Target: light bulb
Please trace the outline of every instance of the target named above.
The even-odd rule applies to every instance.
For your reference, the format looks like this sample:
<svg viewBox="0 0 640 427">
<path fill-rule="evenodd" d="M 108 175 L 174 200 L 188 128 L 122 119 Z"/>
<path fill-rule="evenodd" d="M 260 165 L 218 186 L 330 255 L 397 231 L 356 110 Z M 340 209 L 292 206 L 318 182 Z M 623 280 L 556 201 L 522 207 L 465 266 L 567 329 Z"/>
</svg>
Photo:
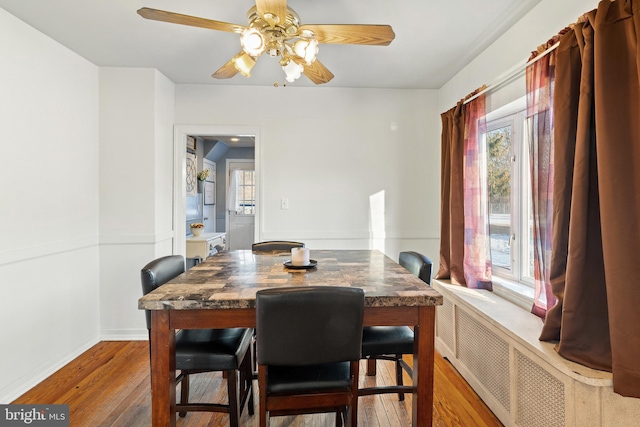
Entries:
<svg viewBox="0 0 640 427">
<path fill-rule="evenodd" d="M 241 38 L 241 46 L 245 52 L 253 57 L 256 57 L 263 53 L 265 48 L 265 43 L 263 35 L 255 28 L 250 27 L 245 29 L 242 33 Z"/>
</svg>

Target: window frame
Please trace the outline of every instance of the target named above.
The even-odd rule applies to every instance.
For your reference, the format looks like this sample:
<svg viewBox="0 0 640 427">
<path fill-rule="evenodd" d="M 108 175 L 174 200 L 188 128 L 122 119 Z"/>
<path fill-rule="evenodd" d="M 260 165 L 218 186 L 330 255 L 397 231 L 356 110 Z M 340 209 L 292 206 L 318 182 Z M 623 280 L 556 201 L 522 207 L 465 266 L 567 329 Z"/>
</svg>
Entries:
<svg viewBox="0 0 640 427">
<path fill-rule="evenodd" d="M 510 209 L 511 233 L 509 238 L 510 246 L 510 270 L 496 265 L 492 264 L 492 281 L 499 289 L 498 293 L 508 295 L 511 300 L 519 305 L 530 307 L 533 297 L 534 282 L 533 277 L 525 275 L 530 272 L 524 262 L 530 262 L 529 255 L 530 246 L 529 241 L 531 203 L 529 171 L 528 136 L 526 130 L 526 113 L 524 97 L 500 109 L 486 115 L 486 132 L 502 128 L 511 125 L 511 146 L 510 155 L 512 160 L 510 165 L 511 179 Z M 483 140 L 486 145 L 486 135 Z"/>
</svg>

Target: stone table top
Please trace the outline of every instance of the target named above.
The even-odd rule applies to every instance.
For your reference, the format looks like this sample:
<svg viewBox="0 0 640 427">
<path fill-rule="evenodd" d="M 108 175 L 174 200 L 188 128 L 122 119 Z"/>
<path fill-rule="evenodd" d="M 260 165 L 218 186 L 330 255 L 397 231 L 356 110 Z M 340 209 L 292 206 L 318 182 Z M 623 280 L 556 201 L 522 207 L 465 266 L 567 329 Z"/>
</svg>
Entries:
<svg viewBox="0 0 640 427">
<path fill-rule="evenodd" d="M 416 306 L 433 306 L 442 304 L 442 295 L 394 261 L 377 250 L 310 250 L 310 259 L 317 261 L 317 266 L 308 270 L 289 269 L 282 264 L 291 258 L 289 252 L 253 252 L 249 250 L 220 252 L 139 299 L 138 309 L 157 310 L 230 309 L 255 308 L 255 293 L 261 289 L 280 287 L 307 286 L 321 285 L 326 286 L 351 286 L 361 288 L 365 291 L 365 307 Z"/>
</svg>

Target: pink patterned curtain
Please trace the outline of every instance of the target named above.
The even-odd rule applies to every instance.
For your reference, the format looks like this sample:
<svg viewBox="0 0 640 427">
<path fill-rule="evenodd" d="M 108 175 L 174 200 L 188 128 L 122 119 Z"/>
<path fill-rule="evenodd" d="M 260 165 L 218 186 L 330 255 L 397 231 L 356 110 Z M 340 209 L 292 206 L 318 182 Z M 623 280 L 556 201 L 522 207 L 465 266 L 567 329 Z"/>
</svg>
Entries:
<svg viewBox="0 0 640 427">
<path fill-rule="evenodd" d="M 535 291 L 532 313 L 544 318 L 548 307 L 552 307 L 557 301 L 552 291 L 550 280 L 550 272 L 552 241 L 554 163 L 553 148 L 554 144 L 553 102 L 554 96 L 556 52 L 555 49 L 526 68 L 526 124 L 529 144 L 532 212 L 533 244 Z M 530 61 L 555 44 L 559 40 L 559 35 L 540 47 L 531 56 Z"/>
<path fill-rule="evenodd" d="M 481 136 L 486 133 L 486 116 L 485 96 L 482 95 L 465 104 L 465 126 L 464 145 L 465 149 L 464 194 L 464 273 L 467 287 L 492 290 L 491 273 L 490 241 L 488 215 L 488 200 L 487 181 L 484 173 L 486 154 L 485 144 Z"/>
<path fill-rule="evenodd" d="M 488 225 L 487 191 L 483 174 L 483 164 L 485 152 L 483 141 L 479 138 L 485 133 L 485 96 L 481 95 L 467 103 L 459 102 L 457 106 L 442 114 L 441 210 L 441 232 L 440 265 L 436 278 L 444 279 L 473 288 L 482 288 L 491 290 L 491 274 L 490 245 Z M 482 88 L 468 96 L 474 96 Z"/>
</svg>

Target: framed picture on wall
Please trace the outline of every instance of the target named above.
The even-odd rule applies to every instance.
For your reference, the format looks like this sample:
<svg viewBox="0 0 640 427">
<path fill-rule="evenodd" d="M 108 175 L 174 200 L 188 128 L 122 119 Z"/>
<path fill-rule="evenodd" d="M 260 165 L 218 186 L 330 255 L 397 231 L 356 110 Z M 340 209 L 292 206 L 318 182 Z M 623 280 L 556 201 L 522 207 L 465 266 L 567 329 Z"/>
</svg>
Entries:
<svg viewBox="0 0 640 427">
<path fill-rule="evenodd" d="M 205 181 L 204 184 L 204 205 L 214 205 L 215 203 L 215 182 Z"/>
</svg>

